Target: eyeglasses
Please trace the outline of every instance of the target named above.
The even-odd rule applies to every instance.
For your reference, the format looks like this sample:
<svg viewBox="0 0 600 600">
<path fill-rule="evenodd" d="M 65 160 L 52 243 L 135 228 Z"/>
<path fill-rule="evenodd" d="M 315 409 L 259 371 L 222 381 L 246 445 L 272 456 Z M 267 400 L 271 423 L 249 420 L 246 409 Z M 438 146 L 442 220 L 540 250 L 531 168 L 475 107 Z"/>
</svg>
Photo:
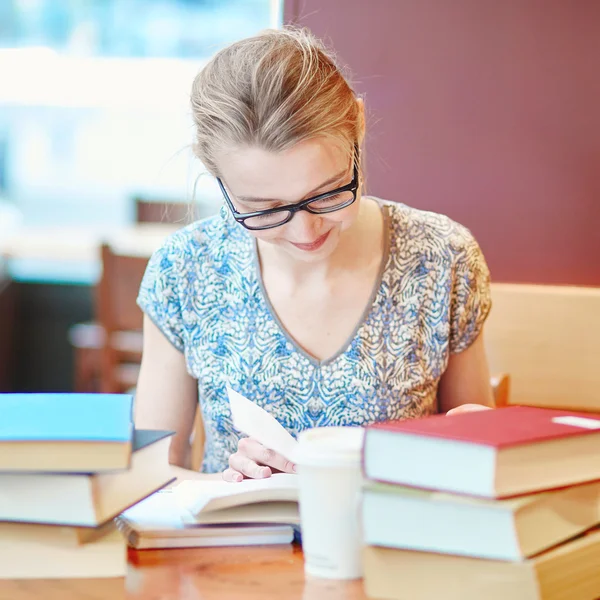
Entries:
<svg viewBox="0 0 600 600">
<path fill-rule="evenodd" d="M 313 214 L 326 214 L 346 208 L 355 202 L 359 185 L 358 156 L 358 147 L 355 145 L 353 179 L 349 184 L 294 204 L 287 205 L 283 207 L 248 213 L 239 213 L 234 207 L 222 181 L 219 177 L 216 178 L 226 202 L 236 221 L 249 230 L 258 231 L 281 226 L 290 221 L 297 212 L 303 210 Z"/>
</svg>

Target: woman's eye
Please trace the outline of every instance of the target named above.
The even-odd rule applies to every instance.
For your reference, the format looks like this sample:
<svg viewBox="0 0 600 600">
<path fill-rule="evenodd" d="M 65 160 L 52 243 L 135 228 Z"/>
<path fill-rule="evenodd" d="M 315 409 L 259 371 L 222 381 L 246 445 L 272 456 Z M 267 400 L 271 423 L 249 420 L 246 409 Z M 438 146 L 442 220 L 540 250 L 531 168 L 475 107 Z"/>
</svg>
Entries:
<svg viewBox="0 0 600 600">
<path fill-rule="evenodd" d="M 341 200 L 342 194 L 336 194 L 328 196 L 325 198 L 321 199 L 314 202 L 315 205 L 332 205 L 339 203 Z"/>
</svg>

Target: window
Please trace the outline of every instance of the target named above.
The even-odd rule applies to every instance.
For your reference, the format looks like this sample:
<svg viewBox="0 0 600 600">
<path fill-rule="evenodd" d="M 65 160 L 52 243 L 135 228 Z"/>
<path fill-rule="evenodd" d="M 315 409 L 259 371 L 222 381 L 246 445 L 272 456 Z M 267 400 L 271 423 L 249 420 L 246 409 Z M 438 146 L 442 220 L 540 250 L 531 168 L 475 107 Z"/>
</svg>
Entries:
<svg viewBox="0 0 600 600">
<path fill-rule="evenodd" d="M 198 180 L 195 199 L 208 215 L 220 200 L 217 184 L 209 177 L 198 178 L 203 168 L 191 154 L 192 130 L 188 104 L 189 92 L 194 75 L 215 51 L 237 39 L 252 35 L 264 28 L 280 26 L 281 2 L 272 0 L 61 0 L 4 0 L 0 4 L 0 199 L 14 204 L 28 224 L 122 225 L 133 220 L 132 197 L 139 196 L 163 200 L 191 201 L 194 182 Z"/>
</svg>

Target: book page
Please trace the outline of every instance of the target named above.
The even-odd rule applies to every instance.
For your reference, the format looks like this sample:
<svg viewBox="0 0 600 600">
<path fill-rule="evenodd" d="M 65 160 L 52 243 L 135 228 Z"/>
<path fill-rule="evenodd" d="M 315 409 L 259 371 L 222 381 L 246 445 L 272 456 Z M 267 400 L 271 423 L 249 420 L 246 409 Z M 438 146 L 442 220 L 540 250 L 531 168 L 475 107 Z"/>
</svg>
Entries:
<svg viewBox="0 0 600 600">
<path fill-rule="evenodd" d="M 264 523 L 275 524 L 300 525 L 299 507 L 297 502 L 281 501 L 283 502 L 274 501 L 233 507 L 214 511 L 202 511 L 194 516 L 187 512 L 183 517 L 185 523 L 208 525 Z"/>
<path fill-rule="evenodd" d="M 281 473 L 277 473 L 266 479 L 249 479 L 234 483 L 216 480 L 184 480 L 174 488 L 175 495 L 180 506 L 194 515 L 204 511 L 216 510 L 253 503 L 272 501 L 296 501 L 298 497 L 297 475 Z"/>
<path fill-rule="evenodd" d="M 136 504 L 123 512 L 120 516 L 130 523 L 130 525 L 139 531 L 164 531 L 183 530 L 185 526 L 182 516 L 183 510 L 177 502 L 172 489 L 167 489 L 155 493 Z"/>
<path fill-rule="evenodd" d="M 290 434 L 275 418 L 262 408 L 227 386 L 228 395 L 231 409 L 233 424 L 241 432 L 257 440 L 266 447 L 275 451 L 293 462 L 298 443 Z"/>
</svg>

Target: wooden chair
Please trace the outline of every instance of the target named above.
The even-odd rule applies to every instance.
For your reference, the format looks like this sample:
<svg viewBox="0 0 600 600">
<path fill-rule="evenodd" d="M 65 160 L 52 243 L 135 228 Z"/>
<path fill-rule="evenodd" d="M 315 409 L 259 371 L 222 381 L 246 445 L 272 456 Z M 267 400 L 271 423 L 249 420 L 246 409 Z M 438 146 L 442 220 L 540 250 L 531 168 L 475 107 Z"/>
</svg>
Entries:
<svg viewBox="0 0 600 600">
<path fill-rule="evenodd" d="M 105 341 L 105 333 L 100 323 L 96 321 L 74 324 L 69 330 L 68 335 L 71 346 L 74 350 L 74 378 L 73 387 L 76 392 L 92 392 L 100 390 L 100 371 L 102 359 L 102 351 Z M 147 223 L 169 223 L 185 225 L 198 216 L 198 208 L 184 202 L 158 202 L 136 197 L 134 201 L 136 221 L 138 224 Z M 125 353 L 131 344 L 138 345 L 141 353 L 141 343 L 136 336 L 119 335 L 114 336 L 113 343 L 118 344 L 125 343 Z M 134 367 L 130 365 L 128 378 L 132 379 L 134 375 Z"/>
<path fill-rule="evenodd" d="M 485 328 L 485 342 L 492 373 L 510 373 L 510 403 L 600 412 L 600 295 L 600 288 L 507 284 L 492 284 L 493 306 Z"/>
<path fill-rule="evenodd" d="M 75 324 L 69 331 L 69 339 L 74 351 L 74 390 L 80 392 L 121 392 L 129 389 L 136 384 L 142 350 L 142 314 L 135 302 L 145 267 L 147 263 L 147 258 L 114 255 L 107 244 L 101 247 L 102 275 L 95 291 L 95 321 Z"/>
<path fill-rule="evenodd" d="M 103 271 L 97 290 L 97 304 L 98 324 L 103 332 L 103 343 L 101 347 L 101 381 L 100 390 L 105 393 L 122 393 L 135 386 L 138 378 L 142 349 L 142 332 L 143 314 L 135 302 L 148 259 L 143 257 L 115 254 L 109 245 L 105 244 L 101 248 Z"/>
</svg>

